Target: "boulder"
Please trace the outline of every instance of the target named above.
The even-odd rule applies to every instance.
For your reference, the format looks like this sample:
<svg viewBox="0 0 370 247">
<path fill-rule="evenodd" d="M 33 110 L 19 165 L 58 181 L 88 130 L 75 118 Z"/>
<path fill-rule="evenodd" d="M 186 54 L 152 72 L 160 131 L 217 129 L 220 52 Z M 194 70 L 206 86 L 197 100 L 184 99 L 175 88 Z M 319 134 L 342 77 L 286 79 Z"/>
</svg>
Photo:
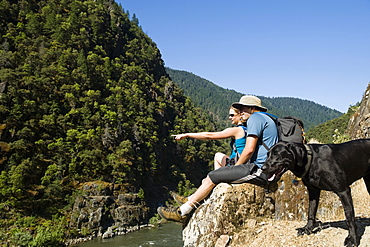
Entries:
<svg viewBox="0 0 370 247">
<path fill-rule="evenodd" d="M 211 246 L 215 246 L 215 243 L 224 243 L 229 241 L 228 237 L 248 226 L 250 223 L 249 219 L 261 216 L 268 217 L 273 217 L 274 207 L 274 194 L 266 195 L 264 189 L 258 186 L 246 183 L 237 185 L 222 183 L 215 187 L 211 195 L 195 210 L 183 231 L 183 236 L 184 246 L 195 246 L 200 247 Z"/>
<path fill-rule="evenodd" d="M 308 204 L 308 194 L 307 190 L 302 181 L 289 171 L 287 171 L 277 183 L 277 189 L 274 194 L 275 202 L 275 219 L 280 220 L 307 220 Z"/>
<path fill-rule="evenodd" d="M 257 225 L 263 225 L 265 220 L 295 220 L 302 221 L 302 227 L 307 219 L 308 205 L 308 195 L 307 190 L 302 181 L 288 170 L 275 185 L 271 186 L 273 191 L 267 194 L 265 190 L 258 186 L 246 183 L 244 184 L 230 184 L 222 183 L 216 186 L 211 194 L 192 214 L 188 222 L 184 224 L 183 235 L 184 246 L 189 247 L 228 246 L 244 246 L 240 243 L 247 243 L 250 236 L 248 234 L 253 231 Z M 337 196 L 331 192 L 322 192 L 321 199 L 317 216 L 320 220 L 325 219 L 334 215 L 343 216 L 343 210 L 340 202 Z"/>
</svg>

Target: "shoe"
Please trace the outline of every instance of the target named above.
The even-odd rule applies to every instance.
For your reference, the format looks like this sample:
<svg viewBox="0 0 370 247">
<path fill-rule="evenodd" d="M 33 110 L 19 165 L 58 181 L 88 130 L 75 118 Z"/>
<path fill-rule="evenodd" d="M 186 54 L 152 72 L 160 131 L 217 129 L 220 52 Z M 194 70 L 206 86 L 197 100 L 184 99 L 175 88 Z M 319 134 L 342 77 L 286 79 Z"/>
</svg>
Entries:
<svg viewBox="0 0 370 247">
<path fill-rule="evenodd" d="M 187 215 L 183 216 L 181 216 L 181 212 L 179 208 L 174 208 L 158 207 L 157 210 L 158 214 L 163 218 L 170 221 L 180 222 L 182 223 L 186 221 Z"/>
<path fill-rule="evenodd" d="M 181 196 L 175 193 L 176 192 L 171 192 L 171 194 L 173 198 L 177 203 L 182 204 L 186 203 L 188 201 L 188 197 Z"/>
</svg>

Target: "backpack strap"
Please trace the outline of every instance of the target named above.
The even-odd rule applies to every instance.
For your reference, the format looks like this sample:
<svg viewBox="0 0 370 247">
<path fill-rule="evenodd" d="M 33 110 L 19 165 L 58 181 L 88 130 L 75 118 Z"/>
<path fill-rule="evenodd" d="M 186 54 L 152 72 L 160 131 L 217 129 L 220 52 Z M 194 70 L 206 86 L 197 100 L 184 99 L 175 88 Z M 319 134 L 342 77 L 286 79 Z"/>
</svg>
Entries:
<svg viewBox="0 0 370 247">
<path fill-rule="evenodd" d="M 278 117 L 270 113 L 264 112 L 256 112 L 259 113 L 264 114 L 268 116 L 272 119 L 276 126 L 276 122 Z M 262 145 L 264 146 L 267 151 L 269 151 L 270 148 L 266 145 L 266 143 L 261 140 Z"/>
<path fill-rule="evenodd" d="M 269 148 L 270 149 L 265 143 L 265 142 L 262 141 L 262 144 L 268 152 Z"/>
<path fill-rule="evenodd" d="M 269 116 L 275 123 L 278 118 L 277 116 L 270 113 L 264 112 L 256 112 L 259 113 L 264 114 Z"/>
<path fill-rule="evenodd" d="M 233 145 L 233 149 L 236 155 L 235 156 L 237 161 L 240 157 L 239 151 L 238 153 L 236 146 L 234 141 Z"/>
<path fill-rule="evenodd" d="M 238 127 L 241 127 L 244 131 L 246 137 L 247 135 L 247 127 L 243 125 L 238 125 Z"/>
</svg>

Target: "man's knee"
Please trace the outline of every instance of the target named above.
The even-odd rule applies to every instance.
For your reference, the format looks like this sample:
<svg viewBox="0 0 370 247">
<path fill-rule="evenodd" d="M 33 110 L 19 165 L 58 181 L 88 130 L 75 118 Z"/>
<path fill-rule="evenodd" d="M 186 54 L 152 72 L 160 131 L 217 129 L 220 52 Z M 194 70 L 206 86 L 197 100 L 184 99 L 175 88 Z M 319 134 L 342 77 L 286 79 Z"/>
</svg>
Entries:
<svg viewBox="0 0 370 247">
<path fill-rule="evenodd" d="M 203 179 L 202 183 L 204 182 L 212 184 L 211 183 L 214 185 L 218 184 L 218 183 L 213 181 L 215 180 L 211 178 L 215 177 L 214 172 L 218 170 L 214 170 L 210 172 L 209 172 L 206 178 L 204 179 Z M 216 176 L 217 178 L 217 175 Z"/>
</svg>

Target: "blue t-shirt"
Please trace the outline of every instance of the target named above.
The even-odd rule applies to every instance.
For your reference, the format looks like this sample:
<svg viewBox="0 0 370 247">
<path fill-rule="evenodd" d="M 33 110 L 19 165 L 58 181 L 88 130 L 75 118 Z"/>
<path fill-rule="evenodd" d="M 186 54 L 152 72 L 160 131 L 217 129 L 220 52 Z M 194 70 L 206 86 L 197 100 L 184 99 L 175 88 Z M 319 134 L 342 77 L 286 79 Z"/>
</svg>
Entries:
<svg viewBox="0 0 370 247">
<path fill-rule="evenodd" d="M 269 148 L 278 142 L 278 135 L 276 125 L 272 119 L 267 115 L 263 113 L 256 112 L 251 115 L 247 121 L 248 132 L 248 136 L 252 135 L 258 137 L 258 140 L 256 149 L 250 160 L 251 163 L 255 163 L 257 166 L 262 167 L 267 157 L 268 150 L 262 145 L 262 140 Z"/>
<path fill-rule="evenodd" d="M 247 133 L 246 135 L 247 128 L 246 127 L 242 125 L 238 125 L 238 127 L 244 128 L 243 129 L 245 133 L 244 137 L 236 139 L 232 139 L 230 143 L 231 148 L 232 150 L 231 154 L 229 158 L 231 159 L 235 157 L 236 155 L 236 153 L 233 147 L 235 143 L 235 145 L 236 149 L 240 156 L 243 151 L 245 146 L 246 140 Z"/>
</svg>

